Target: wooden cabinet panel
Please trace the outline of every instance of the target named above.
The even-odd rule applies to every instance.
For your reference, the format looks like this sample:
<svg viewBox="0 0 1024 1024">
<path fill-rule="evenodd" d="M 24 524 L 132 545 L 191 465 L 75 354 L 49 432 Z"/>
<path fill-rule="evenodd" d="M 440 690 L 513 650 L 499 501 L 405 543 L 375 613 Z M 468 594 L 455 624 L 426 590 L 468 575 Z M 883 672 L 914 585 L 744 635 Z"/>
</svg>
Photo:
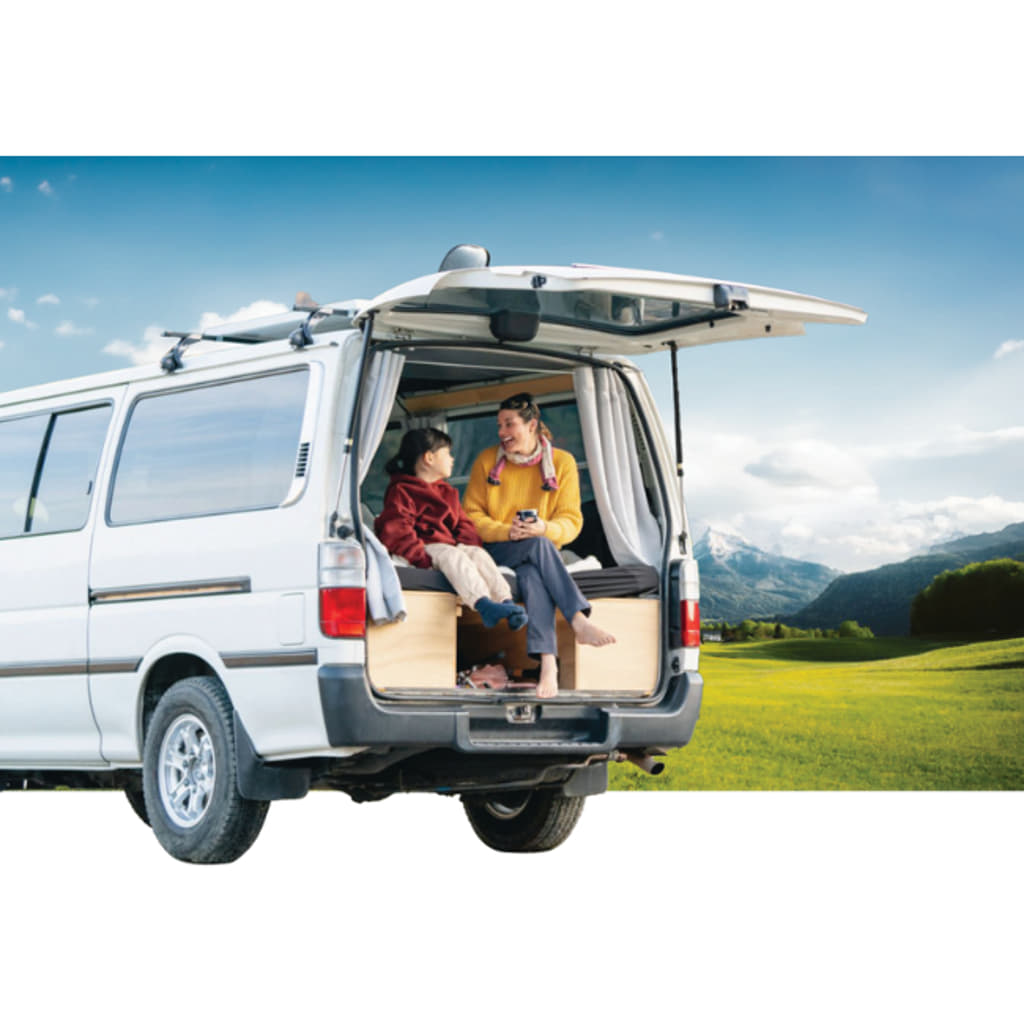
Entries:
<svg viewBox="0 0 1024 1024">
<path fill-rule="evenodd" d="M 404 591 L 408 617 L 401 623 L 367 626 L 367 657 L 370 679 L 377 689 L 402 688 L 433 689 L 454 687 L 456 683 L 456 648 L 457 598 L 452 594 L 422 591 Z"/>
</svg>

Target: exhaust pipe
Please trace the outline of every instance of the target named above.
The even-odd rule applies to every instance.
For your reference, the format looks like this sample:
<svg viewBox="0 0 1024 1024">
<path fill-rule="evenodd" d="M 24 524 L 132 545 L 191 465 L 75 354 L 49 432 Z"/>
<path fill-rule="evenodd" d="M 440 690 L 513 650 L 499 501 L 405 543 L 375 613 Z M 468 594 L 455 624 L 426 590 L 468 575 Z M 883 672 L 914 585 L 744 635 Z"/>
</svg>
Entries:
<svg viewBox="0 0 1024 1024">
<path fill-rule="evenodd" d="M 643 755 L 627 753 L 626 758 L 632 763 L 644 771 L 655 776 L 663 772 L 665 768 L 665 764 L 659 761 L 655 761 L 651 755 Z"/>
<path fill-rule="evenodd" d="M 666 766 L 663 762 L 657 761 L 649 754 L 633 752 L 616 751 L 611 759 L 617 762 L 628 761 L 649 774 L 656 776 L 663 772 Z"/>
</svg>

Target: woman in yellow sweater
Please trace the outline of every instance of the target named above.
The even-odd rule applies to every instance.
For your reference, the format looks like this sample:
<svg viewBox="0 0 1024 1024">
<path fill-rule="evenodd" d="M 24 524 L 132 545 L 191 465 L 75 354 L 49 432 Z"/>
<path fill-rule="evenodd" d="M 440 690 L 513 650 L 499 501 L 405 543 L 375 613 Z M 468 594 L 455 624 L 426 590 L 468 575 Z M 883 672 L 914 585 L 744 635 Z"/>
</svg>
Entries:
<svg viewBox="0 0 1024 1024">
<path fill-rule="evenodd" d="M 578 469 L 571 453 L 551 447 L 550 433 L 541 421 L 539 408 L 529 393 L 520 393 L 501 402 L 498 415 L 498 447 L 486 449 L 475 459 L 463 500 L 464 508 L 497 564 L 515 568 L 521 597 L 528 614 L 527 651 L 541 662 L 537 696 L 550 698 L 558 693 L 556 652 L 555 609 L 560 610 L 573 629 L 578 642 L 599 647 L 615 641 L 613 636 L 589 621 L 591 608 L 563 564 L 557 549 L 577 538 L 582 526 Z"/>
</svg>

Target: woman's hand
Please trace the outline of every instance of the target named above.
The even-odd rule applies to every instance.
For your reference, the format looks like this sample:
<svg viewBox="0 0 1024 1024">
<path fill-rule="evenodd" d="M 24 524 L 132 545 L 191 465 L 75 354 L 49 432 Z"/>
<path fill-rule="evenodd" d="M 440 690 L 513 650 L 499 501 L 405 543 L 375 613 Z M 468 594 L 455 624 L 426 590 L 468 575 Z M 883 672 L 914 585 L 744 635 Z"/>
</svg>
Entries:
<svg viewBox="0 0 1024 1024">
<path fill-rule="evenodd" d="M 539 518 L 533 520 L 525 521 L 515 518 L 510 525 L 509 540 L 516 541 L 544 535 L 547 531 L 547 525 L 545 521 Z"/>
</svg>

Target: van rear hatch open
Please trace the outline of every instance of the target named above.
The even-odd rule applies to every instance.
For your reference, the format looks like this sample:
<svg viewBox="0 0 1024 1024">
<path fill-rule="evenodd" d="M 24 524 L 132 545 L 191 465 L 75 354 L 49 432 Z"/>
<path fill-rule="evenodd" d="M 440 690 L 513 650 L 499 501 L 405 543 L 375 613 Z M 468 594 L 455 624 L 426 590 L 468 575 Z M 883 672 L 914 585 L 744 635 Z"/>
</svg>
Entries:
<svg viewBox="0 0 1024 1024">
<path fill-rule="evenodd" d="M 357 325 L 372 314 L 374 339 L 391 341 L 437 339 L 466 340 L 486 338 L 609 355 L 639 356 L 673 342 L 682 347 L 758 337 L 800 335 L 807 323 L 862 324 L 867 315 L 859 308 L 782 290 L 666 273 L 576 264 L 569 267 L 483 267 L 449 271 L 421 277 L 382 293 L 358 310 Z"/>
</svg>

